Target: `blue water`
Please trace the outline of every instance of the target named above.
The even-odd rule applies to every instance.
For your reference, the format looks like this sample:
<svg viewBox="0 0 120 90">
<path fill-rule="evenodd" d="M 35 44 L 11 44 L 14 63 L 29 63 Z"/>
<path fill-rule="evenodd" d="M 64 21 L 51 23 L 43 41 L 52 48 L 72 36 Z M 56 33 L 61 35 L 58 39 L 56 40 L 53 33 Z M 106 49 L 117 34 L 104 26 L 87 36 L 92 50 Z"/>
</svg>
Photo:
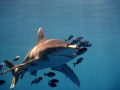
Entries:
<svg viewBox="0 0 120 90">
<path fill-rule="evenodd" d="M 120 10 L 120 0 L 0 0 L 0 63 L 3 63 L 4 59 L 11 61 L 18 55 L 21 57 L 19 61 L 15 62 L 15 64 L 21 64 L 24 58 L 29 51 L 36 45 L 37 39 L 37 32 L 40 27 L 43 28 L 46 39 L 59 39 L 63 40 L 69 36 L 69 35 L 73 34 L 75 38 L 79 36 L 83 36 L 83 40 L 87 40 L 91 42 L 92 46 L 93 47 L 89 47 L 87 52 L 80 56 L 84 58 L 80 64 L 73 68 L 73 62 L 76 62 L 76 59 L 69 62 L 68 64 L 73 70 L 80 80 L 81 86 L 77 87 L 73 84 L 69 78 L 66 78 L 66 76 L 59 72 L 55 71 L 56 75 L 54 78 L 56 78 L 60 81 L 55 88 L 48 87 L 48 81 L 52 79 L 44 76 L 42 80 L 39 84 L 31 86 L 31 81 L 36 77 L 30 75 L 30 73 L 26 73 L 23 78 L 24 79 L 18 81 L 14 89 L 15 90 L 72 90 L 120 90 Z M 9 90 L 13 77 L 10 71 L 0 77 L 0 79 L 7 81 L 5 84 L 0 86 L 0 90 Z M 43 76 L 44 72 L 48 72 L 52 70 L 49 67 L 48 69 L 40 70 L 38 73 L 36 78 L 40 76 Z M 9 68 L 4 67 L 3 72 Z"/>
</svg>

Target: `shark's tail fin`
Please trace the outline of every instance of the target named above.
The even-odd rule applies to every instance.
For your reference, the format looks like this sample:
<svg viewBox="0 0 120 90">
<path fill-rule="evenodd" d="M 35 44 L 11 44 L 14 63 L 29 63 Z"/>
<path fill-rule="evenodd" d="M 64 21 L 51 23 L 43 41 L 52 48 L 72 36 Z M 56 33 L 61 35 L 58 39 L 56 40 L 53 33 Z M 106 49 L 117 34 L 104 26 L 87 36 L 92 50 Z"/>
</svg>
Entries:
<svg viewBox="0 0 120 90">
<path fill-rule="evenodd" d="M 13 80 L 11 84 L 10 90 L 13 89 L 18 80 L 19 76 L 19 74 L 17 74 L 18 70 L 18 68 L 14 68 L 16 69 L 11 70 L 11 72 L 13 76 Z M 13 68 L 13 67 L 17 66 L 17 65 L 9 61 L 5 60 L 4 61 L 9 68 Z"/>
</svg>

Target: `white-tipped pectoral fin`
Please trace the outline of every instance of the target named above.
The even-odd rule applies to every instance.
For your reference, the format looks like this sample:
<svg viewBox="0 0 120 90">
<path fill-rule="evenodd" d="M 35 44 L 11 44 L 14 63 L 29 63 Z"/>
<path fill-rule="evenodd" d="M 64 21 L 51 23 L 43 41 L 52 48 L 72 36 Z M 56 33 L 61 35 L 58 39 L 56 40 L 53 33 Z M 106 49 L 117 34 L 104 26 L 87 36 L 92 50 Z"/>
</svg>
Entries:
<svg viewBox="0 0 120 90">
<path fill-rule="evenodd" d="M 67 64 L 63 64 L 62 66 L 56 67 L 51 67 L 52 70 L 55 70 L 61 72 L 71 79 L 72 82 L 78 87 L 80 87 L 80 82 L 78 78 L 73 71 Z"/>
<path fill-rule="evenodd" d="M 77 48 L 77 45 L 68 45 L 69 48 Z"/>
</svg>

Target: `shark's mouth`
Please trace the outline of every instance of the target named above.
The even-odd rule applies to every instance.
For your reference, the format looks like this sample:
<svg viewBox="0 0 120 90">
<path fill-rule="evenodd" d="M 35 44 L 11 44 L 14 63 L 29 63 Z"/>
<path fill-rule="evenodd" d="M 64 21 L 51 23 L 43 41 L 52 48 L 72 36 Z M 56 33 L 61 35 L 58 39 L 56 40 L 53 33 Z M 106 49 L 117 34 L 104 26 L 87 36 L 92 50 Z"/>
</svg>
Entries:
<svg viewBox="0 0 120 90">
<path fill-rule="evenodd" d="M 68 57 L 72 59 L 73 59 L 73 57 L 68 55 L 60 55 L 58 56 Z"/>
</svg>

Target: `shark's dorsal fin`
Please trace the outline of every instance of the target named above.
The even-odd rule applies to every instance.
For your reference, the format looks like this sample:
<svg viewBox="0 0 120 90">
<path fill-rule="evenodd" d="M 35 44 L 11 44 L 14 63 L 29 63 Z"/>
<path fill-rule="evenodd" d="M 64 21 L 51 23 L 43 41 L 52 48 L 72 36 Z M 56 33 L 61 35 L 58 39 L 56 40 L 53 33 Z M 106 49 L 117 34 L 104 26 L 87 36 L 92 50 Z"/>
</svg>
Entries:
<svg viewBox="0 0 120 90">
<path fill-rule="evenodd" d="M 45 40 L 46 40 L 44 35 L 43 30 L 41 27 L 38 31 L 37 40 L 37 44 Z"/>
</svg>

